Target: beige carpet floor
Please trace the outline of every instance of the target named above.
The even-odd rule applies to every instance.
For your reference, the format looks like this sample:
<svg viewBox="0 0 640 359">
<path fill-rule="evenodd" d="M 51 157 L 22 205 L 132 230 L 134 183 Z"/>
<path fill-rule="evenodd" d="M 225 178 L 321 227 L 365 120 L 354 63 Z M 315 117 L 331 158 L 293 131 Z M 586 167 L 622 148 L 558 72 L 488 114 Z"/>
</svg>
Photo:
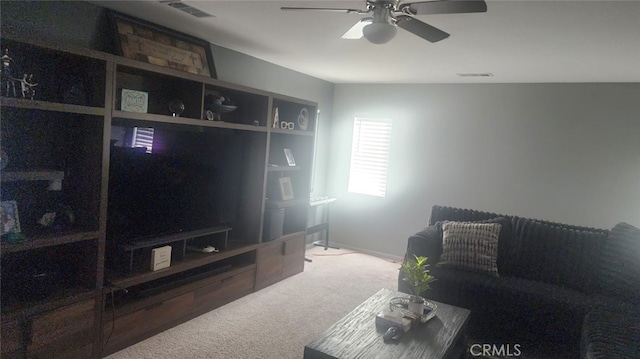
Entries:
<svg viewBox="0 0 640 359">
<path fill-rule="evenodd" d="M 302 359 L 305 345 L 381 288 L 397 289 L 397 279 L 399 263 L 351 251 L 330 249 L 326 251 L 319 246 L 307 250 L 307 255 L 313 262 L 305 262 L 304 272 L 244 297 L 109 356 L 108 359 L 194 359 L 198 358 L 217 359 Z"/>
</svg>

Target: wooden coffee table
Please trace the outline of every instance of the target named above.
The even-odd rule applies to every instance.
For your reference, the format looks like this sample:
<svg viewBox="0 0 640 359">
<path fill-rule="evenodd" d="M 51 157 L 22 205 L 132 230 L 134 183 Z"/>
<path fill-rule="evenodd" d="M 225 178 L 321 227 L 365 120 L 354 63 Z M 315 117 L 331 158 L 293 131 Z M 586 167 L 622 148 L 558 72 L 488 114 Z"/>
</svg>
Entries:
<svg viewBox="0 0 640 359">
<path fill-rule="evenodd" d="M 436 317 L 425 323 L 411 328 L 397 343 L 384 343 L 382 336 L 384 332 L 377 329 L 375 323 L 375 316 L 381 311 L 389 307 L 390 298 L 409 295 L 386 289 L 382 289 L 368 299 L 306 346 L 304 350 L 304 359 L 326 359 L 379 358 L 428 358 L 432 359 L 447 358 L 461 353 L 455 353 L 470 314 L 469 310 L 437 302 Z"/>
</svg>

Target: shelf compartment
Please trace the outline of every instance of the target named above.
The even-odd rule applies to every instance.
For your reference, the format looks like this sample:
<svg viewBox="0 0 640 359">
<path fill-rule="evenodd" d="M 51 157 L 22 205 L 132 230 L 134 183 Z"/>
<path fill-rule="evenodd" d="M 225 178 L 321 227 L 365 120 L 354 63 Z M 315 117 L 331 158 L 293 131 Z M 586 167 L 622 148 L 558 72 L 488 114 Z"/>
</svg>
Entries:
<svg viewBox="0 0 640 359">
<path fill-rule="evenodd" d="M 164 115 L 173 117 L 168 105 L 174 100 L 182 101 L 184 105 L 184 111 L 177 116 L 195 119 L 202 119 L 203 83 L 185 79 L 142 70 L 136 68 L 119 65 L 116 71 L 116 89 L 114 106 L 113 110 L 121 110 L 121 98 L 122 90 L 125 89 L 140 91 L 147 93 L 147 113 L 151 114 Z"/>
<path fill-rule="evenodd" d="M 1 283 L 2 307 L 3 312 L 9 312 L 26 308 L 43 303 L 59 300 L 66 297 L 89 292 L 95 293 L 97 286 L 96 279 L 97 275 L 99 238 L 80 242 L 65 243 L 55 246 L 42 247 L 24 251 L 4 253 L 2 257 L 2 279 Z"/>
<path fill-rule="evenodd" d="M 1 175 L 0 179 L 5 182 L 18 181 L 62 181 L 64 178 L 64 172 L 60 171 L 35 170 L 31 171 L 4 171 Z"/>
<path fill-rule="evenodd" d="M 2 200 L 16 200 L 22 232 L 27 238 L 71 232 L 89 232 L 98 230 L 101 192 L 104 121 L 102 117 L 72 113 L 56 112 L 32 109 L 3 107 L 1 129 L 3 150 L 8 156 L 7 166 L 2 171 Z M 60 214 L 58 221 L 47 227 L 37 224 L 44 214 L 52 212 Z M 61 221 L 62 213 L 69 213 L 69 208 L 73 215 L 73 220 Z M 50 180 L 56 180 L 55 187 L 50 187 Z M 63 175 L 65 180 L 58 182 Z"/>
<path fill-rule="evenodd" d="M 226 249 L 229 233 L 233 228 L 226 226 L 218 226 L 197 230 L 156 237 L 144 240 L 140 240 L 124 245 L 120 246 L 121 251 L 127 253 L 129 258 L 128 273 L 134 272 L 134 261 L 136 250 L 144 249 L 142 256 L 150 260 L 149 249 L 154 248 L 169 244 L 172 248 L 171 257 L 171 261 L 181 261 L 186 257 L 187 249 L 187 241 L 191 241 L 192 246 L 196 242 L 207 243 L 200 246 L 205 247 L 209 242 L 215 242 L 218 249 Z M 224 234 L 224 238 L 214 238 L 218 234 Z M 146 264 L 147 260 L 142 260 L 142 265 Z M 139 263 L 135 266 L 139 267 Z"/>
<path fill-rule="evenodd" d="M 213 109 L 213 105 L 211 101 L 222 96 L 231 101 L 237 107 L 234 111 L 220 114 L 222 122 L 238 124 L 253 125 L 256 121 L 258 126 L 266 129 L 267 123 L 267 119 L 268 97 L 264 95 L 218 86 L 206 85 L 205 92 L 204 105 L 205 109 Z"/>
<path fill-rule="evenodd" d="M 86 232 L 62 234 L 51 234 L 26 238 L 22 243 L 14 243 L 1 242 L 1 251 L 4 253 L 9 253 L 35 249 L 65 244 L 90 240 L 100 238 L 101 232 L 94 231 L 92 232 Z"/>
<path fill-rule="evenodd" d="M 298 135 L 308 135 L 313 136 L 315 129 L 317 110 L 316 105 L 310 102 L 288 98 L 281 96 L 275 96 L 272 101 L 274 110 L 278 107 L 279 121 L 282 122 L 294 122 L 294 130 L 288 130 L 272 128 L 272 132 L 297 134 Z M 303 124 L 298 120 L 305 108 L 307 112 L 307 119 L 306 130 L 301 127 Z"/>
<path fill-rule="evenodd" d="M 140 295 L 135 286 L 130 288 L 126 293 L 114 287 L 114 302 L 111 301 L 109 288 L 105 289 L 105 294 L 104 309 L 110 311 L 114 309 L 116 317 L 144 308 L 156 302 L 166 300 L 214 283 L 219 282 L 224 280 L 255 269 L 256 266 L 255 261 L 252 263 L 246 263 L 234 266 L 225 271 L 220 272 L 209 276 L 188 281 L 188 277 L 184 277 L 182 282 L 175 285 L 165 290 L 158 291 L 150 295 Z M 148 287 L 153 289 L 153 286 Z"/>
<path fill-rule="evenodd" d="M 2 172 L 0 177 L 0 181 L 5 182 L 28 181 L 48 181 L 49 183 L 48 190 L 53 190 L 58 191 L 62 189 L 62 182 L 64 178 L 64 172 L 58 171 L 34 170 L 36 171 L 20 171 Z"/>
<path fill-rule="evenodd" d="M 300 171 L 300 166 L 285 166 L 277 165 L 275 166 L 270 166 L 266 168 L 268 168 L 268 172 L 296 172 Z"/>
<path fill-rule="evenodd" d="M 80 114 L 99 116 L 104 116 L 105 112 L 104 108 L 60 103 L 18 98 L 4 97 L 0 97 L 0 102 L 1 106 L 6 107 L 51 111 L 60 112 Z"/>
<path fill-rule="evenodd" d="M 266 203 L 266 208 L 271 209 L 277 209 L 295 207 L 305 205 L 309 206 L 309 198 L 303 198 L 305 199 L 283 200 L 273 200 L 269 199 Z"/>
<path fill-rule="evenodd" d="M 156 271 L 147 271 L 131 274 L 125 274 L 114 272 L 109 272 L 107 276 L 109 284 L 122 288 L 126 288 L 150 281 L 173 275 L 181 272 L 219 261 L 241 254 L 255 250 L 258 245 L 252 244 L 240 243 L 230 240 L 228 248 L 217 253 L 188 253 L 183 261 L 172 263 L 170 267 Z"/>
<path fill-rule="evenodd" d="M 34 97 L 37 101 L 28 106 L 42 106 L 55 108 L 59 111 L 75 110 L 71 107 L 65 109 L 51 103 L 78 105 L 77 109 L 82 113 L 91 107 L 103 108 L 105 104 L 106 61 L 99 59 L 87 57 L 3 39 L 2 44 L 2 49 L 8 49 L 12 61 L 10 67 L 14 78 L 20 77 L 24 74 L 33 74 L 32 83 L 36 83 Z M 2 95 L 22 99 L 20 80 L 16 80 L 16 92 L 14 96 L 12 88 L 9 94 L 2 90 Z M 25 105 L 25 102 L 20 102 L 19 106 Z M 86 114 L 101 115 L 92 112 Z"/>
<path fill-rule="evenodd" d="M 96 291 L 81 287 L 75 287 L 73 288 L 67 288 L 49 296 L 44 300 L 25 303 L 15 303 L 8 305 L 3 304 L 2 313 L 2 322 L 21 319 L 40 313 L 81 301 L 91 299 L 96 297 Z"/>
<path fill-rule="evenodd" d="M 284 134 L 290 135 L 305 136 L 313 137 L 314 136 L 313 132 L 305 131 L 295 130 L 282 129 L 270 128 L 269 131 L 273 133 Z"/>
<path fill-rule="evenodd" d="M 266 134 L 267 130 L 266 127 L 218 121 L 211 121 L 182 117 L 175 117 L 167 115 L 162 115 L 146 113 L 136 113 L 117 110 L 113 112 L 114 124 L 122 123 L 125 119 L 127 123 L 134 124 L 134 121 L 147 121 L 156 123 L 160 123 L 184 125 L 226 129 L 246 131 L 262 132 Z M 146 126 L 151 126 L 148 122 Z M 144 126 L 142 123 L 140 127 Z"/>
<path fill-rule="evenodd" d="M 183 286 L 143 300 L 136 300 L 114 310 L 107 307 L 103 313 L 103 338 L 110 337 L 109 341 L 102 353 L 109 354 L 131 344 L 132 339 L 138 341 L 155 334 L 177 323 L 182 322 L 253 292 L 255 285 L 255 264 L 251 264 L 231 273 L 227 272 L 223 275 L 215 276 L 206 280 Z"/>
<path fill-rule="evenodd" d="M 228 239 L 228 234 L 232 229 L 231 227 L 223 226 L 213 227 L 199 230 L 165 236 L 152 239 L 136 241 L 126 245 L 121 246 L 124 251 L 133 251 L 137 249 L 157 246 L 173 242 L 190 240 L 199 237 L 214 234 L 225 233 L 225 244 Z"/>
</svg>

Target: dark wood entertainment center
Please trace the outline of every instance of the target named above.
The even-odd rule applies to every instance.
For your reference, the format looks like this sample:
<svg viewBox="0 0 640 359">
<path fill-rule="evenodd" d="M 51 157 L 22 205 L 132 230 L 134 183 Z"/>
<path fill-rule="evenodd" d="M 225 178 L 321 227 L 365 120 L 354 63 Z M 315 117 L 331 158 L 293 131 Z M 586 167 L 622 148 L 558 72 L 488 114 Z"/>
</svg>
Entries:
<svg viewBox="0 0 640 359">
<path fill-rule="evenodd" d="M 313 157 L 317 103 L 272 93 L 88 49 L 47 45 L 22 39 L 2 39 L 2 49 L 8 48 L 15 67 L 36 72 L 37 91 L 33 100 L 10 92 L 2 82 L 2 148 L 9 160 L 2 159 L 2 200 L 17 201 L 23 238 L 1 239 L 2 297 L 1 358 L 100 358 L 304 270 L 305 239 Z M 201 152 L 209 162 L 236 177 L 234 183 L 221 182 L 219 190 L 231 205 L 224 225 L 214 223 L 208 228 L 149 238 L 134 243 L 116 244 L 108 234 L 110 174 L 115 128 L 159 128 L 195 138 L 194 143 L 171 144 L 184 153 Z M 221 114 L 221 121 L 206 120 L 205 96 L 228 96 L 237 107 L 236 111 Z M 148 112 L 121 111 L 121 89 L 148 92 Z M 172 257 L 170 267 L 154 271 L 149 268 L 151 248 L 171 245 Z M 263 234 L 266 212 L 274 210 L 283 212 L 282 235 L 272 240 Z M 37 223 L 43 215 L 64 205 L 71 217 L 47 227 Z M 279 178 L 290 177 L 294 199 L 279 199 Z M 217 245 L 219 253 L 199 253 L 184 248 L 203 241 Z M 185 110 L 178 118 L 169 112 L 168 103 L 177 98 L 185 103 Z M 272 127 L 276 107 L 280 121 L 295 122 L 294 130 Z M 298 116 L 304 108 L 310 117 L 307 129 L 298 129 Z M 296 166 L 288 166 L 284 149 L 292 149 Z M 62 178 L 62 188 L 52 189 L 52 181 Z M 129 263 L 127 271 L 118 266 L 123 261 Z"/>
</svg>

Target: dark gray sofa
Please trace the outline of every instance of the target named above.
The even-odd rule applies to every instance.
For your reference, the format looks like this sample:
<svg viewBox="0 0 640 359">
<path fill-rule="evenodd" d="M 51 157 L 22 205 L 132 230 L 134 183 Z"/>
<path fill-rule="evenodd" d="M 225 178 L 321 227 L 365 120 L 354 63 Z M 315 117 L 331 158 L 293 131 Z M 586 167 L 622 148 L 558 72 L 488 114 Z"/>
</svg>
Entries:
<svg viewBox="0 0 640 359">
<path fill-rule="evenodd" d="M 433 206 L 428 226 L 408 239 L 405 261 L 415 255 L 429 257 L 430 271 L 438 279 L 423 296 L 438 301 L 466 308 L 472 311 L 469 326 L 469 336 L 499 343 L 520 343 L 524 350 L 535 345 L 546 347 L 555 357 L 610 358 L 640 358 L 640 230 L 625 223 L 618 224 L 611 230 L 582 227 L 533 219 L 451 207 Z M 499 223 L 501 227 L 498 243 L 497 265 L 499 276 L 495 277 L 482 273 L 452 268 L 442 268 L 437 265 L 442 254 L 442 221 Z M 399 276 L 398 289 L 409 294 L 407 286 Z"/>
</svg>

